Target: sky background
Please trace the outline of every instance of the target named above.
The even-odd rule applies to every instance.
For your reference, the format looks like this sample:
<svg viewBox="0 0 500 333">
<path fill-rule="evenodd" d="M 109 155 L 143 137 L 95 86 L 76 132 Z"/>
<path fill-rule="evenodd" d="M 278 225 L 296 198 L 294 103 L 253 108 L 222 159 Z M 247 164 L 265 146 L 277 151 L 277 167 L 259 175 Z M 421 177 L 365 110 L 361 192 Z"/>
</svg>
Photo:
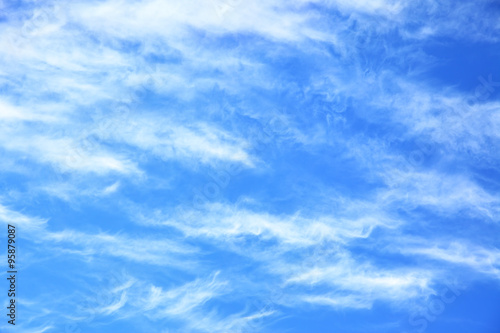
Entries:
<svg viewBox="0 0 500 333">
<path fill-rule="evenodd" d="M 6 323 L 8 281 L 3 279 L 1 332 L 60 333 L 110 332 L 193 333 L 209 332 L 352 333 L 499 333 L 500 329 L 500 2 L 491 0 L 334 0 L 78 1 L 5 1 L 0 1 L 0 206 L 2 266 L 7 271 L 7 224 L 16 225 L 18 286 L 16 327 Z"/>
</svg>

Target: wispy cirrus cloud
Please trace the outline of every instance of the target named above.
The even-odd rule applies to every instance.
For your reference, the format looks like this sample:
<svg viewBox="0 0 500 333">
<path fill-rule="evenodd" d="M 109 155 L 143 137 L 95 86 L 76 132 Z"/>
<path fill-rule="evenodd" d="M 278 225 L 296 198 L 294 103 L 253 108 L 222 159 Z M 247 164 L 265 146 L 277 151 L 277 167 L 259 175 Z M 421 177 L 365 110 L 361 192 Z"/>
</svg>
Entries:
<svg viewBox="0 0 500 333">
<path fill-rule="evenodd" d="M 60 332 L 64 320 L 86 331 L 208 332 L 301 330 L 309 317 L 320 327 L 328 327 L 321 313 L 328 310 L 329 318 L 347 310 L 370 322 L 371 331 L 397 331 L 398 313 L 419 307 L 415 304 L 432 298 L 441 282 L 452 276 L 471 284 L 498 280 L 498 182 L 498 74 L 493 61 L 498 33 L 498 6 L 492 1 L 341 1 L 193 1 L 179 2 L 150 0 L 130 2 L 110 0 L 95 2 L 2 4 L 0 27 L 0 149 L 2 159 L 0 220 L 20 226 L 28 280 L 25 303 L 27 331 Z M 197 206 L 192 197 L 215 183 L 218 192 Z M 50 298 L 41 288 L 45 281 L 57 281 Z M 116 270 L 123 279 L 107 285 L 103 280 Z M 340 331 L 356 330 L 356 325 L 339 319 Z M 486 61 L 472 64 L 469 55 Z"/>
<path fill-rule="evenodd" d="M 500 272 L 499 268 L 500 264 L 500 254 L 498 248 L 487 248 L 465 242 L 459 243 L 458 240 L 448 241 L 444 240 L 421 243 L 415 246 L 410 246 L 401 250 L 409 254 L 425 256 L 430 259 L 448 263 L 454 265 L 467 267 L 473 271 L 482 274 L 490 275 L 496 278 L 498 278 Z"/>
</svg>

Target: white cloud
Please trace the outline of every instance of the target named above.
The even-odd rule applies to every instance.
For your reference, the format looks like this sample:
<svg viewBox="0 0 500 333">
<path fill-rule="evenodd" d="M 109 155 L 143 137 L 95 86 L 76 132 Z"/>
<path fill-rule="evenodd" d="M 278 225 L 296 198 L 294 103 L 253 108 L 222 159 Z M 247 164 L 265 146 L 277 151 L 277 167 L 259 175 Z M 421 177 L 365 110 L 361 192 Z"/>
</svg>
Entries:
<svg viewBox="0 0 500 333">
<path fill-rule="evenodd" d="M 109 130 L 103 131 L 96 129 L 95 134 L 106 140 L 122 142 L 149 152 L 166 160 L 172 159 L 197 163 L 212 163 L 216 161 L 241 163 L 247 166 L 253 166 L 252 158 L 246 151 L 246 144 L 244 140 L 234 137 L 229 133 L 210 124 L 199 122 L 189 126 L 180 125 L 177 119 L 164 116 L 160 117 L 153 115 L 136 120 L 132 118 L 127 120 L 119 119 L 107 119 L 113 126 L 108 126 Z"/>
<path fill-rule="evenodd" d="M 284 276 L 286 285 L 301 285 L 306 286 L 312 291 L 307 294 L 302 294 L 298 291 L 297 299 L 314 304 L 325 305 L 341 308 L 370 308 L 375 301 L 384 301 L 390 304 L 408 304 L 417 299 L 422 299 L 433 292 L 431 285 L 436 274 L 431 270 L 417 269 L 413 267 L 388 268 L 377 266 L 358 260 L 354 260 L 347 251 L 341 251 L 327 257 L 321 258 L 312 265 L 300 265 L 284 262 L 275 270 Z M 322 286 L 329 286 L 325 294 Z M 318 287 L 317 291 L 313 287 Z"/>
<path fill-rule="evenodd" d="M 109 315 L 114 313 L 118 311 L 122 308 L 123 308 L 127 301 L 128 300 L 126 292 L 122 292 L 120 299 L 116 302 L 112 304 L 99 309 L 100 310 L 98 311 L 104 315 Z"/>
<path fill-rule="evenodd" d="M 396 168 L 387 168 L 384 175 L 384 179 L 389 188 L 379 192 L 379 199 L 381 203 L 390 204 L 394 203 L 399 204 L 404 203 L 404 208 L 410 210 L 419 207 L 425 207 L 430 209 L 437 213 L 444 215 L 453 215 L 459 212 L 467 212 L 473 216 L 479 216 L 486 217 L 496 221 L 500 207 L 500 202 L 498 198 L 492 194 L 487 192 L 475 182 L 462 175 L 452 175 L 443 173 L 427 171 L 402 171 Z"/>
<path fill-rule="evenodd" d="M 39 162 L 52 165 L 63 172 L 87 172 L 99 174 L 103 174 L 114 172 L 124 174 L 138 174 L 139 171 L 136 165 L 125 157 L 117 155 L 100 147 L 93 146 L 90 151 L 80 146 L 78 142 L 71 138 L 56 138 L 45 135 L 35 135 L 22 131 L 12 131 L 5 131 L 0 137 L 0 143 L 7 149 L 18 154 L 24 154 Z"/>
<path fill-rule="evenodd" d="M 430 241 L 424 242 L 430 244 L 422 244 L 419 246 L 409 246 L 400 250 L 404 253 L 414 255 L 421 255 L 433 259 L 449 263 L 449 264 L 467 266 L 473 270 L 485 274 L 491 275 L 497 279 L 500 279 L 500 250 L 496 248 L 489 249 L 476 245 L 471 244 L 467 241 L 461 243 L 457 241 Z"/>
<path fill-rule="evenodd" d="M 10 209 L 0 204 L 0 220 L 6 224 L 11 224 L 22 229 L 22 233 L 20 233 L 20 237 L 27 237 L 37 233 L 44 229 L 47 223 L 47 220 L 41 218 L 35 217 L 31 217 L 26 215 Z"/>
<path fill-rule="evenodd" d="M 180 267 L 189 271 L 189 264 L 194 268 L 194 261 L 182 257 L 197 252 L 196 248 L 182 244 L 177 241 L 155 237 L 132 238 L 127 236 L 115 235 L 105 233 L 91 234 L 70 230 L 49 232 L 40 235 L 40 238 L 52 242 L 56 245 L 61 244 L 66 246 L 58 249 L 68 254 L 74 253 L 76 254 L 80 253 L 84 258 L 91 258 L 95 256 L 107 255 L 137 262 L 146 262 L 154 265 Z M 147 243 L 147 247 L 143 246 Z"/>
<path fill-rule="evenodd" d="M 188 316 L 196 309 L 211 299 L 224 293 L 228 283 L 225 281 L 218 281 L 219 272 L 216 272 L 205 279 L 198 279 L 194 281 L 173 289 L 164 291 L 161 287 L 151 286 L 150 291 L 143 299 L 144 304 L 143 306 L 147 312 L 147 315 L 156 319 L 165 317 L 180 318 Z"/>
<path fill-rule="evenodd" d="M 120 185 L 120 182 L 116 182 L 111 185 L 110 185 L 103 190 L 102 193 L 104 195 L 108 195 L 117 191 Z"/>
<path fill-rule="evenodd" d="M 72 6 L 71 13 L 75 20 L 84 24 L 91 29 L 106 32 L 117 37 L 133 39 L 152 34 L 168 38 L 172 38 L 183 35 L 188 28 L 202 29 L 214 33 L 226 33 L 249 32 L 256 33 L 274 39 L 294 41 L 301 38 L 305 31 L 301 26 L 306 20 L 313 17 L 303 13 L 299 14 L 284 10 L 277 11 L 275 7 L 281 7 L 277 1 L 268 2 L 248 3 L 239 0 L 233 5 L 225 6 L 229 2 L 219 1 L 198 2 L 194 1 L 176 2 L 165 2 L 153 0 L 133 3 L 132 4 L 121 1 L 110 1 L 91 7 L 87 4 L 80 4 Z"/>
<path fill-rule="evenodd" d="M 30 121 L 51 122 L 58 121 L 59 118 L 48 112 L 36 112 L 28 110 L 24 108 L 17 107 L 6 102 L 7 101 L 0 100 L 0 121 L 6 121 L 4 122 L 15 121 Z"/>
<path fill-rule="evenodd" d="M 331 216 L 303 217 L 299 214 L 278 216 L 262 212 L 255 212 L 251 210 L 241 209 L 218 203 L 204 205 L 201 210 L 191 210 L 179 211 L 178 215 L 167 216 L 139 217 L 143 223 L 159 226 L 173 226 L 184 232 L 186 236 L 195 237 L 203 237 L 227 240 L 237 239 L 242 236 L 258 236 L 264 239 L 275 239 L 287 246 L 309 246 L 325 240 L 342 242 L 358 238 L 367 238 L 376 227 L 394 227 L 397 222 L 381 214 L 372 217 L 357 213 L 360 216 L 339 217 Z"/>
</svg>

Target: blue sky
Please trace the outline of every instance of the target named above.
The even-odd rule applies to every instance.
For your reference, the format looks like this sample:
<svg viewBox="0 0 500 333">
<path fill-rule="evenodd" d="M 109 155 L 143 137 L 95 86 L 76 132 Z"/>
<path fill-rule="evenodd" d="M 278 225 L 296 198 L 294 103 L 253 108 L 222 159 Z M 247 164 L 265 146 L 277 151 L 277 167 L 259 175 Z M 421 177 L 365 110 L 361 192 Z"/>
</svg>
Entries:
<svg viewBox="0 0 500 333">
<path fill-rule="evenodd" d="M 8 224 L 16 225 L 18 241 L 18 314 L 16 328 L 2 320 L 1 332 L 120 332 L 199 333 L 203 332 L 488 333 L 500 333 L 500 153 L 500 6 L 497 1 L 404 0 L 322 0 L 92 1 L 5 1 L 0 1 L 0 216 L 4 246 Z"/>
</svg>

